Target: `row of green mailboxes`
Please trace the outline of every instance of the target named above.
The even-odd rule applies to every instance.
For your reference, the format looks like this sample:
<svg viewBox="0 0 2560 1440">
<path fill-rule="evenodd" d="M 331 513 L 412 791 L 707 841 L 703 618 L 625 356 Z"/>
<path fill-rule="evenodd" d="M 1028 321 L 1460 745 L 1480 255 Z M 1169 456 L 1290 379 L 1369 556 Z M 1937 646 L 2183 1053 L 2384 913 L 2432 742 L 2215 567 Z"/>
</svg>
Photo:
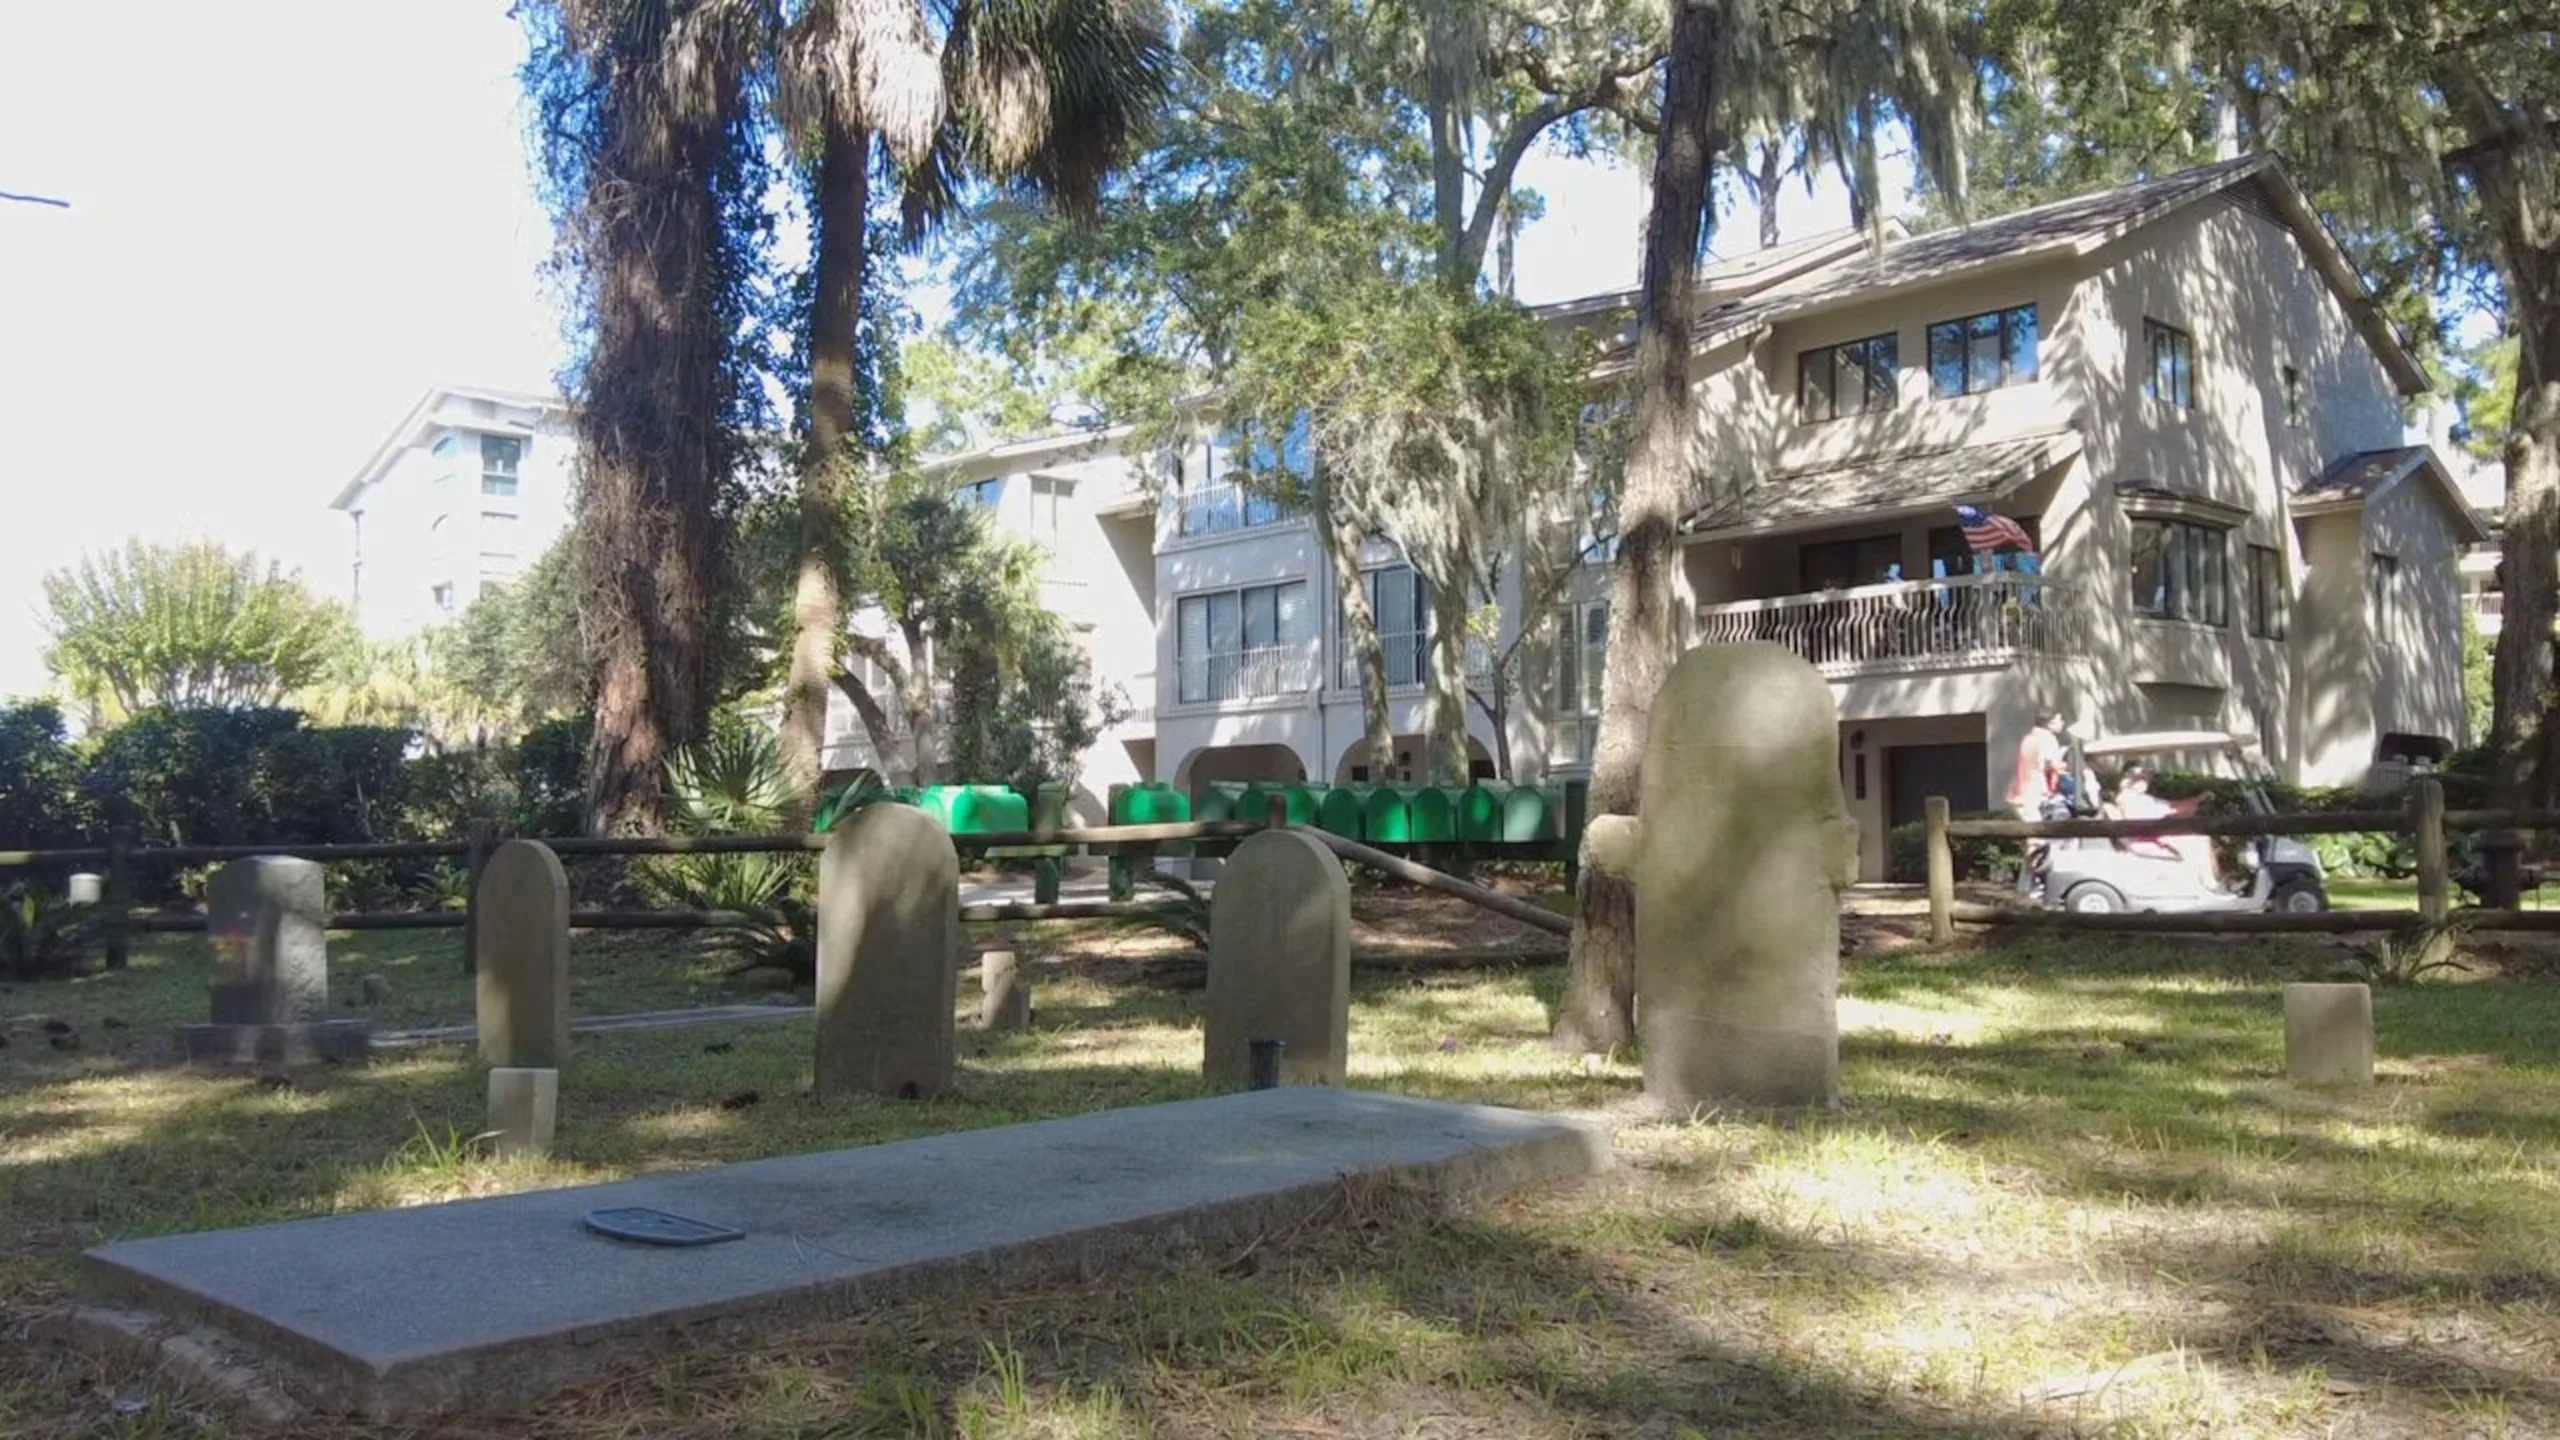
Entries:
<svg viewBox="0 0 2560 1440">
<path fill-rule="evenodd" d="M 1289 822 L 1376 844 L 1468 843 L 1530 845 L 1578 839 L 1582 781 L 1544 788 L 1488 780 L 1464 787 L 1280 784 L 1212 781 L 1197 798 L 1162 782 L 1110 787 L 1107 816 L 1111 825 L 1266 820 L 1277 795 Z M 889 792 L 889 798 L 916 806 L 942 821 L 954 835 L 1032 830 L 1036 808 L 1040 829 L 1065 826 L 1067 791 L 1062 785 L 1041 786 L 1037 804 L 1017 790 L 1001 786 L 908 787 Z M 822 807 L 816 829 L 830 831 L 852 791 Z"/>
</svg>

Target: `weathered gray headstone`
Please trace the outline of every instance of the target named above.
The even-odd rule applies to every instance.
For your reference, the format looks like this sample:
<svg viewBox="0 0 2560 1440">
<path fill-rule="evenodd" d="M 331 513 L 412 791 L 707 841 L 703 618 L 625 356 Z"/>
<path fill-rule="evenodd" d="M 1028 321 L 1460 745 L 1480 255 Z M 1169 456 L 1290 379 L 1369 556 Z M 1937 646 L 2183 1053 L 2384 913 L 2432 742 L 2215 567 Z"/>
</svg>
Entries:
<svg viewBox="0 0 2560 1440">
<path fill-rule="evenodd" d="M 1251 1042 L 1275 1039 L 1286 1042 L 1279 1075 L 1282 1085 L 1340 1085 L 1346 1079 L 1351 925 L 1349 884 L 1341 863 L 1324 845 L 1302 832 L 1273 829 L 1242 841 L 1228 860 L 1212 897 L 1203 1074 L 1212 1087 L 1243 1090 L 1252 1080 Z"/>
<path fill-rule="evenodd" d="M 2282 987 L 2287 1073 L 2293 1082 L 2310 1085 L 2370 1085 L 2374 1078 L 2375 1042 L 2370 988 L 2363 983 L 2293 983 Z"/>
<path fill-rule="evenodd" d="M 1676 663 L 1653 703 L 1640 787 L 1640 821 L 1595 822 L 1593 859 L 1633 874 L 1637 899 L 1637 1013 L 1646 1094 L 1673 1112 L 1705 1106 L 1798 1107 L 1832 1104 L 1838 1095 L 1839 893 L 1854 880 L 1858 839 L 1837 779 L 1837 712 L 1827 684 L 1808 662 L 1780 646 L 1757 643 L 1693 649 Z"/>
<path fill-rule="evenodd" d="M 496 849 L 485 863 L 476 889 L 476 1015 L 481 1059 L 495 1067 L 558 1069 L 570 1052 L 570 1005 L 568 973 L 570 894 L 564 867 L 550 847 L 531 840 L 510 840 Z"/>
<path fill-rule="evenodd" d="M 205 889 L 212 954 L 211 1024 L 180 1027 L 181 1052 L 191 1061 L 221 1064 L 290 1064 L 363 1055 L 367 1048 L 367 1028 L 361 1020 L 328 1020 L 325 870 L 318 863 L 286 857 L 255 857 L 228 862 L 214 871 Z"/>
<path fill-rule="evenodd" d="M 956 850 L 943 826 L 911 805 L 879 804 L 864 807 L 834 830 L 822 855 L 819 873 L 817 952 L 817 1091 L 822 1096 L 858 1091 L 907 1098 L 931 1097 L 949 1090 L 955 1078 L 957 980 L 961 940 Z"/>
<path fill-rule="evenodd" d="M 501 1158 L 548 1155 L 556 1132 L 559 1071 L 551 1068 L 496 1067 L 489 1072 L 488 1128 L 494 1137 L 494 1151 Z"/>
<path fill-rule="evenodd" d="M 983 953 L 980 965 L 981 991 L 980 1023 L 983 1029 L 1000 1032 L 1024 1030 L 1030 1024 L 1031 996 L 1029 983 L 1021 971 L 1016 953 L 1008 949 Z"/>
</svg>

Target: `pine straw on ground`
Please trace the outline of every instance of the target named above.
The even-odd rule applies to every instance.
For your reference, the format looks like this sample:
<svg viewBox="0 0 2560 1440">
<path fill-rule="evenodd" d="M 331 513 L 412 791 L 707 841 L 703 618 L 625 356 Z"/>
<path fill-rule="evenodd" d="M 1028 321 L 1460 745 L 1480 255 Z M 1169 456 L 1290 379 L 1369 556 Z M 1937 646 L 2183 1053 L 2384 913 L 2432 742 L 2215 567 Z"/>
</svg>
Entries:
<svg viewBox="0 0 2560 1440">
<path fill-rule="evenodd" d="M 2334 968 L 2338 947 L 2014 938 L 1938 952 L 1881 946 L 1844 981 L 1846 1106 L 1821 1117 L 1645 1119 L 1631 1063 L 1584 1066 L 1544 1047 L 1553 967 L 1364 976 L 1355 999 L 1355 1084 L 1603 1116 L 1620 1121 L 1620 1168 L 1601 1179 L 1446 1215 L 1389 1192 L 1348 1193 L 1321 1224 L 1091 1282 L 917 1304 L 609 1377 L 521 1417 L 436 1426 L 451 1435 L 1345 1436 L 2520 1435 L 2560 1433 L 2560 994 L 2490 972 L 2377 994 L 2384 1080 L 2368 1093 L 2305 1093 L 2282 1082 L 2276 984 Z M 107 1237 L 427 1201 L 983 1125 L 1195 1094 L 1197 996 L 1046 966 L 1032 1034 L 968 1038 L 963 1096 L 931 1105 L 810 1103 L 805 1023 L 596 1037 L 567 1075 L 561 1157 L 508 1167 L 471 1153 L 477 1073 L 461 1051 L 434 1051 L 275 1085 L 187 1076 L 139 1062 L 137 1032 L 100 1023 L 160 978 L 110 977 L 1 996 L 0 1302 L 11 1331 L 64 1294 L 76 1249 Z M 0 1346 L 0 1432 L 37 1436 L 241 1433 L 215 1401 L 16 1341 Z M 80 1028 L 81 1051 L 46 1046 L 34 1007 Z M 304 1433 L 420 1434 L 311 1422 Z"/>
</svg>

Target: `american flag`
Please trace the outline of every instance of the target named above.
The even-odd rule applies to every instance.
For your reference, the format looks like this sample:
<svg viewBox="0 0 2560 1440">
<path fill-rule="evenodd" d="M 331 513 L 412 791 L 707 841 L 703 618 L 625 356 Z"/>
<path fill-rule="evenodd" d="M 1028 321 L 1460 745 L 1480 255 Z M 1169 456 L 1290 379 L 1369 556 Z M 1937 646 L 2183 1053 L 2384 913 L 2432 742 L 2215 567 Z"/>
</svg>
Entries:
<svg viewBox="0 0 2560 1440">
<path fill-rule="evenodd" d="M 1960 504 L 1954 507 L 1969 547 L 1975 555 L 1993 554 L 2005 548 L 2014 548 L 2032 555 L 2036 551 L 2035 542 L 2025 529 L 2014 520 L 1970 505 Z"/>
</svg>

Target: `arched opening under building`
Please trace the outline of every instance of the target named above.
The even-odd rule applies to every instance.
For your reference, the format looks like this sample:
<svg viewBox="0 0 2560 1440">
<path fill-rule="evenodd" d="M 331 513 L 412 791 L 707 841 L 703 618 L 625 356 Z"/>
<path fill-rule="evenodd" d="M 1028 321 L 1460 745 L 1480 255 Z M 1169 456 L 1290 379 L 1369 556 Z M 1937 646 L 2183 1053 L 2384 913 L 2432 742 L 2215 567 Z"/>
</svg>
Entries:
<svg viewBox="0 0 2560 1440">
<path fill-rule="evenodd" d="M 1337 762 L 1332 783 L 1339 785 L 1368 783 L 1421 784 L 1429 779 L 1427 737 L 1407 734 L 1391 738 L 1396 761 L 1383 774 L 1375 773 L 1369 748 L 1364 741 L 1355 741 L 1347 746 Z M 1484 743 L 1472 734 L 1468 738 L 1468 774 L 1471 781 L 1498 778 L 1494 762 Z"/>
<path fill-rule="evenodd" d="M 1220 782 L 1263 782 L 1298 783 L 1306 779 L 1306 767 L 1296 752 L 1286 745 L 1264 743 L 1205 747 L 1192 752 L 1177 768 L 1173 784 L 1197 801 L 1210 784 Z"/>
</svg>

